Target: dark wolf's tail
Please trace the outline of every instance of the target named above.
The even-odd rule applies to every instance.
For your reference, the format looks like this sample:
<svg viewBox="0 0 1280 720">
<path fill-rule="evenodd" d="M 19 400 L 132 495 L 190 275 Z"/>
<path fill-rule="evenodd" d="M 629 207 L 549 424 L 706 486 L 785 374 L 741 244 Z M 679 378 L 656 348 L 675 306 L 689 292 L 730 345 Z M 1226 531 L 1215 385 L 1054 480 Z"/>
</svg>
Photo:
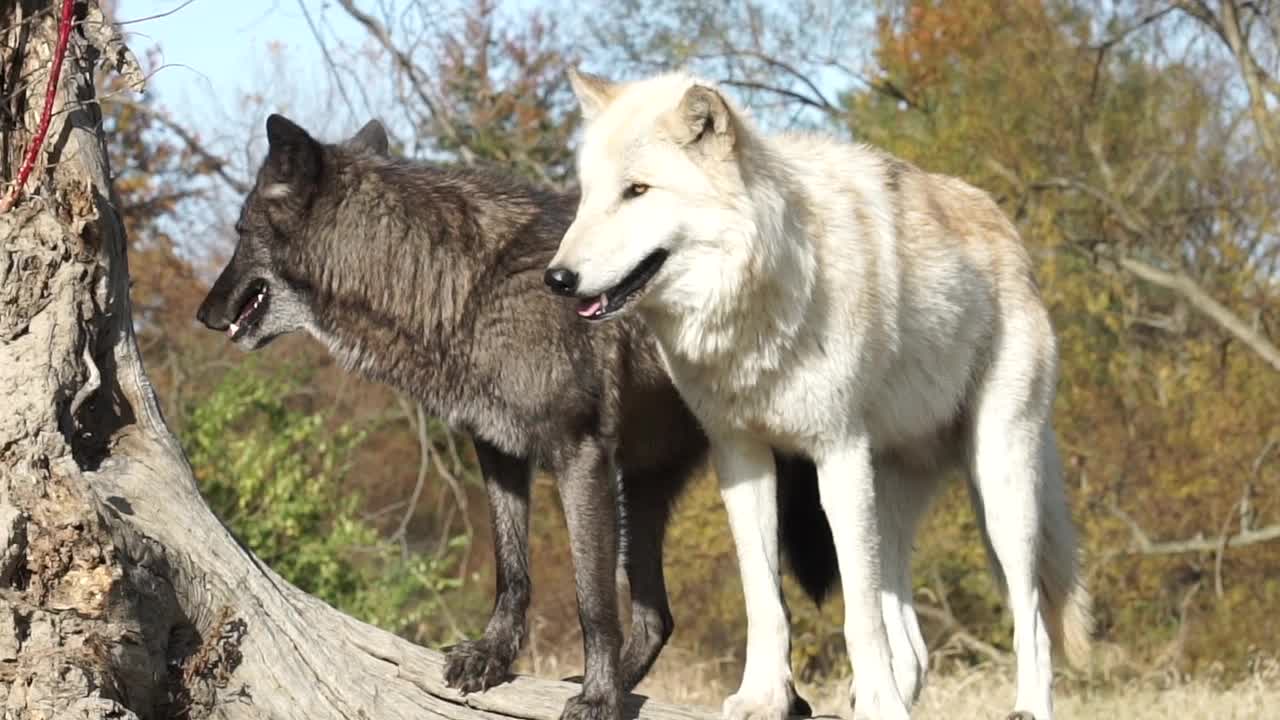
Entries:
<svg viewBox="0 0 1280 720">
<path fill-rule="evenodd" d="M 816 465 L 806 458 L 775 453 L 780 546 L 793 575 L 814 602 L 820 604 L 836 583 L 838 576 L 837 558 L 830 526 L 820 503 Z"/>
</svg>

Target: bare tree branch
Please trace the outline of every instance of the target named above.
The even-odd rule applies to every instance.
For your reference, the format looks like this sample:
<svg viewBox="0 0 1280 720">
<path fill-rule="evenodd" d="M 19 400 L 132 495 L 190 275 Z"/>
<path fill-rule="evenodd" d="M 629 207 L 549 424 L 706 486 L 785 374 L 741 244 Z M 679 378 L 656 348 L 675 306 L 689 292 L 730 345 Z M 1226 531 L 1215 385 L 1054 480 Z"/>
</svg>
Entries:
<svg viewBox="0 0 1280 720">
<path fill-rule="evenodd" d="M 356 113 L 355 107 L 347 91 L 344 81 L 332 56 L 328 45 L 324 40 L 309 11 L 304 0 L 297 0 L 298 5 L 311 32 L 321 51 L 330 75 L 349 112 L 351 121 L 358 123 L 360 119 Z"/>
<path fill-rule="evenodd" d="M 946 586 L 936 568 L 933 575 L 933 588 L 925 588 L 922 592 L 937 602 L 937 606 L 924 603 L 916 603 L 917 612 L 920 616 L 933 620 L 941 625 L 943 632 L 947 634 L 947 643 L 981 655 L 998 664 L 1009 664 L 1010 654 L 974 636 L 954 615 L 947 596 Z"/>
<path fill-rule="evenodd" d="M 233 190 L 242 194 L 248 194 L 252 189 L 252 184 L 229 173 L 226 169 L 228 162 L 225 158 L 209 150 L 187 129 L 164 112 L 153 107 L 124 98 L 113 98 L 104 101 L 126 106 L 132 110 L 147 116 L 166 128 L 181 140 L 191 152 L 207 163 L 216 175 Z"/>
<path fill-rule="evenodd" d="M 1183 272 L 1163 270 L 1133 257 L 1115 253 L 1114 260 L 1127 271 L 1145 281 L 1176 293 L 1198 311 L 1209 318 L 1256 353 L 1275 370 L 1280 371 L 1280 350 L 1258 329 L 1253 327 L 1209 294 L 1194 280 Z M 1060 189 L 1081 192 L 1102 203 L 1129 232 L 1141 239 L 1152 240 L 1153 231 L 1149 221 L 1113 195 L 1088 183 L 1070 178 L 1054 177 L 1023 186 L 1031 190 Z M 1022 185 L 1016 174 L 1004 168 L 1001 175 Z M 987 165 L 998 170 L 1004 167 L 992 159 Z"/>
<path fill-rule="evenodd" d="M 1274 369 L 1280 373 L 1280 350 L 1261 333 L 1213 298 L 1188 276 L 1183 273 L 1163 270 L 1131 257 L 1120 257 L 1115 260 L 1127 270 L 1145 281 L 1172 291 L 1179 295 L 1198 311 L 1207 316 L 1256 353 Z"/>
<path fill-rule="evenodd" d="M 161 208 L 167 205 L 172 205 L 192 198 L 199 197 L 205 193 L 200 190 L 180 190 L 156 195 L 135 203 L 122 205 L 119 209 L 125 215 L 141 213 L 146 214 L 156 213 Z"/>
<path fill-rule="evenodd" d="M 396 531 L 391 535 L 391 539 L 399 543 L 404 557 L 408 556 L 407 534 L 409 526 L 416 512 L 426 480 L 430 464 L 430 440 L 427 434 L 426 419 L 420 403 L 411 402 L 400 394 L 396 395 L 411 426 L 415 431 L 419 444 L 420 460 L 415 485 Z"/>
<path fill-rule="evenodd" d="M 1178 629 L 1175 636 L 1161 653 L 1150 665 L 1154 668 L 1164 668 L 1177 662 L 1181 657 L 1184 651 L 1187 639 L 1190 634 L 1190 625 L 1187 619 L 1192 602 L 1203 586 L 1203 582 L 1197 581 L 1186 590 L 1178 604 Z"/>
<path fill-rule="evenodd" d="M 1250 101 L 1249 106 L 1259 137 L 1268 156 L 1273 164 L 1280 164 L 1280 144 L 1275 135 L 1271 113 L 1267 106 L 1267 100 L 1264 85 L 1267 78 L 1249 48 L 1241 26 L 1235 0 L 1226 0 L 1222 5 L 1222 23 L 1228 44 L 1236 58 L 1249 92 Z"/>
<path fill-rule="evenodd" d="M 1280 82 L 1268 75 L 1255 58 L 1248 45 L 1248 40 L 1239 16 L 1240 5 L 1237 0 L 1222 0 L 1220 15 L 1216 15 L 1210 7 L 1201 0 L 1179 0 L 1176 5 L 1191 17 L 1214 32 L 1229 49 L 1238 65 L 1249 96 L 1249 110 L 1265 153 L 1273 165 L 1280 165 L 1280 142 L 1267 99 L 1267 94 L 1280 94 Z"/>
<path fill-rule="evenodd" d="M 1246 534 L 1252 530 L 1251 507 L 1251 499 L 1255 483 L 1260 480 L 1262 467 L 1272 450 L 1280 444 L 1277 439 L 1271 438 L 1267 442 L 1253 463 L 1252 473 L 1243 483 L 1239 501 L 1234 505 L 1222 524 L 1215 553 L 1214 570 L 1214 581 L 1215 595 L 1221 600 L 1224 595 L 1223 566 L 1227 547 L 1231 537 L 1228 530 L 1233 519 L 1238 516 L 1240 520 L 1240 534 Z"/>
<path fill-rule="evenodd" d="M 824 100 L 814 99 L 801 93 L 775 85 L 755 81 L 728 79 L 720 79 L 720 84 L 751 90 L 755 90 L 772 93 L 827 113 L 835 112 Z"/>
<path fill-rule="evenodd" d="M 770 54 L 755 49 L 742 49 L 730 46 L 726 51 L 727 55 L 753 58 L 774 69 L 779 70 L 797 80 L 806 86 L 812 94 L 808 96 L 772 86 L 763 86 L 759 88 L 801 101 L 807 105 L 817 108 L 829 114 L 840 114 L 840 109 L 829 102 L 822 91 L 810 78 L 808 74 L 802 72 L 793 65 Z"/>
<path fill-rule="evenodd" d="M 475 155 L 463 141 L 447 112 L 443 103 L 437 101 L 427 90 L 430 85 L 428 80 L 409 55 L 396 45 L 387 27 L 376 18 L 358 8 L 352 0 L 338 0 L 339 5 L 343 7 L 351 17 L 364 26 L 367 30 L 392 57 L 396 64 L 409 80 L 418 99 L 426 106 L 435 126 L 458 147 L 461 158 L 465 164 L 474 164 Z"/>
<path fill-rule="evenodd" d="M 418 504 L 429 466 L 434 466 L 438 476 L 445 481 L 454 502 L 454 508 L 461 516 L 465 535 L 469 542 L 474 536 L 474 528 L 468 512 L 468 499 L 457 472 L 445 465 L 430 438 L 428 420 L 425 410 L 421 404 L 401 394 L 397 394 L 397 400 L 419 443 L 420 461 L 417 483 L 397 531 L 392 537 L 403 543 L 407 533 L 407 529 Z M 441 536 L 438 544 L 443 553 L 452 532 L 452 514 L 449 520 L 441 524 Z M 460 568 L 458 576 L 462 576 L 464 568 Z M 455 467 L 460 467 L 460 462 Z"/>
<path fill-rule="evenodd" d="M 1057 189 L 1078 191 L 1093 198 L 1102 204 L 1117 218 L 1128 231 L 1139 237 L 1145 237 L 1149 235 L 1150 226 L 1145 219 L 1131 212 L 1125 204 L 1104 191 L 1082 181 L 1071 178 L 1054 177 L 1032 183 L 1028 187 L 1033 190 Z"/>
<path fill-rule="evenodd" d="M 1133 541 L 1126 554 L 1153 555 L 1171 555 L 1217 551 L 1221 543 L 1218 538 L 1208 538 L 1201 534 L 1189 539 L 1169 541 L 1153 541 L 1150 537 L 1132 517 L 1113 502 L 1108 502 L 1109 511 L 1127 525 Z M 1256 544 L 1280 540 L 1280 523 L 1262 528 L 1239 532 L 1226 539 L 1224 547 L 1231 548 L 1245 547 Z"/>
</svg>

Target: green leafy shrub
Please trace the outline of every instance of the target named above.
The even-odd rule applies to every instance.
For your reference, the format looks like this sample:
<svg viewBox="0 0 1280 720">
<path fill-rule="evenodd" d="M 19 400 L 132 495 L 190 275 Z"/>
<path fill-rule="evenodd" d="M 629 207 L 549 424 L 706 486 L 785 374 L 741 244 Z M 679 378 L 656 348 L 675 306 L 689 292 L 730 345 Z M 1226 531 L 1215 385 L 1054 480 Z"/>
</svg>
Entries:
<svg viewBox="0 0 1280 720">
<path fill-rule="evenodd" d="M 343 488 L 353 449 L 362 441 L 362 434 L 343 424 L 334 433 L 325 414 L 297 409 L 289 398 L 298 396 L 299 381 L 280 375 L 269 375 L 247 363 L 229 372 L 212 393 L 190 408 L 181 438 L 202 491 L 211 506 L 236 537 L 288 581 L 346 613 L 418 642 L 442 641 L 447 626 L 457 635 L 457 624 L 437 622 L 448 610 L 444 605 L 445 595 L 462 584 L 454 572 L 466 538 L 456 538 L 435 554 L 410 553 L 401 544 L 385 538 L 374 525 L 360 516 L 362 497 Z"/>
</svg>

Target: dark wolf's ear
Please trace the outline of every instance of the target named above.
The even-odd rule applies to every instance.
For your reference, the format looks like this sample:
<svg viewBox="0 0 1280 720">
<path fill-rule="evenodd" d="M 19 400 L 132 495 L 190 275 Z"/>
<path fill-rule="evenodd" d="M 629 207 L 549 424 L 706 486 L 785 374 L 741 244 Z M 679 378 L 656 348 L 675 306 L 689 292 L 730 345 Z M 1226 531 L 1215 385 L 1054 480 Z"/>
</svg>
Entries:
<svg viewBox="0 0 1280 720">
<path fill-rule="evenodd" d="M 266 183 L 263 191 L 268 198 L 280 198 L 308 192 L 318 179 L 321 167 L 322 146 L 301 127 L 279 114 L 271 114 L 265 122 L 269 147 L 264 167 Z"/>
<path fill-rule="evenodd" d="M 707 149 L 726 154 L 734 147 L 736 133 L 736 119 L 724 98 L 713 88 L 695 84 L 688 89 L 683 96 L 672 120 L 672 137 L 681 146 Z"/>
<path fill-rule="evenodd" d="M 590 121 L 599 115 L 614 99 L 618 90 L 618 85 L 610 82 L 599 76 L 579 71 L 571 67 L 568 72 L 571 86 L 579 101 L 584 119 Z"/>
<path fill-rule="evenodd" d="M 342 144 L 350 149 L 367 151 L 377 155 L 386 157 L 390 155 L 388 133 L 380 121 L 376 119 L 371 119 L 352 137 Z"/>
</svg>

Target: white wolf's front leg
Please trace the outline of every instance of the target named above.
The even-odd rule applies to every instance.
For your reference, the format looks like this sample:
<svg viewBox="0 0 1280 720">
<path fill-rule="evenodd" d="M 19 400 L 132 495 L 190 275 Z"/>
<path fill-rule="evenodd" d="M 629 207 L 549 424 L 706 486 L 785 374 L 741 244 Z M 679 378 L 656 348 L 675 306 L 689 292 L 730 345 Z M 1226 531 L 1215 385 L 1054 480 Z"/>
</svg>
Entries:
<svg viewBox="0 0 1280 720">
<path fill-rule="evenodd" d="M 748 638 L 744 673 L 739 690 L 724 701 L 722 711 L 726 720 L 780 720 L 786 716 L 794 693 L 789 662 L 789 629 L 780 583 L 776 497 L 776 468 L 770 447 L 744 438 L 713 442 L 712 455 L 737 551 L 748 621 Z"/>
<path fill-rule="evenodd" d="M 881 608 L 883 584 L 881 576 L 882 552 L 870 443 L 865 434 L 858 433 L 824 454 L 818 463 L 820 499 L 833 533 L 846 609 L 845 630 L 847 649 L 851 657 L 854 674 L 854 715 L 857 720 L 906 720 L 909 716 L 894 679 L 891 651 Z"/>
</svg>

